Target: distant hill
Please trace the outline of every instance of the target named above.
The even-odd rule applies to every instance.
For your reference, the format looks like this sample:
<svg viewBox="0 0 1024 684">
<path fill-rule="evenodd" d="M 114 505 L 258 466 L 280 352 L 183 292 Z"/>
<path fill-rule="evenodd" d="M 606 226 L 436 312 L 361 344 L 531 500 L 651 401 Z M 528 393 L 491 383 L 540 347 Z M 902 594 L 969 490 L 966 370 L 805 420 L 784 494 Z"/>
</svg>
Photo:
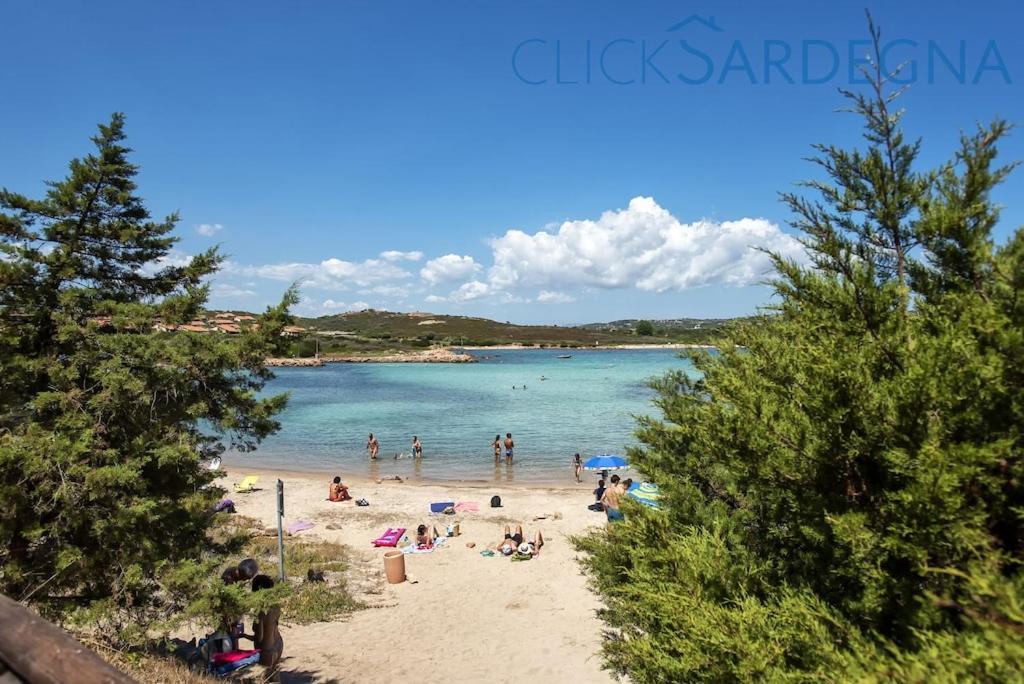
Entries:
<svg viewBox="0 0 1024 684">
<path fill-rule="evenodd" d="M 369 309 L 363 311 L 300 319 L 300 325 L 336 340 L 366 341 L 375 340 L 391 344 L 414 341 L 420 344 L 440 344 L 483 346 L 505 344 L 537 344 L 555 346 L 590 346 L 604 344 L 688 342 L 697 343 L 709 341 L 730 319 L 675 319 L 651 321 L 657 334 L 650 336 L 634 335 L 635 319 L 575 326 L 518 325 L 510 322 L 500 322 L 484 318 L 415 312 L 403 313 Z"/>
</svg>

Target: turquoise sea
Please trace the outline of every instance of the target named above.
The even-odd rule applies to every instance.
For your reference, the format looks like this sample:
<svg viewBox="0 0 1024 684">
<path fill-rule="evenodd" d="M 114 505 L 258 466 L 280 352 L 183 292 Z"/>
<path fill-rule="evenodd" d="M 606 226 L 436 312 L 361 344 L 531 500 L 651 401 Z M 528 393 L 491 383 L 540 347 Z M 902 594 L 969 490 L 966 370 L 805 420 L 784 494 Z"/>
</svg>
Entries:
<svg viewBox="0 0 1024 684">
<path fill-rule="evenodd" d="M 228 465 L 322 472 L 371 477 L 398 475 L 424 479 L 529 483 L 571 481 L 571 456 L 578 451 L 584 458 L 599 453 L 623 453 L 624 447 L 634 444 L 635 416 L 657 414 L 647 382 L 670 369 L 693 369 L 689 361 L 679 358 L 677 350 L 553 350 L 475 350 L 479 364 L 331 364 L 316 368 L 279 368 L 267 392 L 290 392 L 289 406 L 280 416 L 282 431 L 266 440 L 255 453 L 228 457 Z M 496 434 L 512 433 L 516 445 L 514 466 L 495 468 L 491 444 Z M 376 433 L 381 445 L 379 461 L 370 462 L 365 446 L 369 432 Z M 410 458 L 412 435 L 418 435 L 425 449 L 422 463 Z M 572 354 L 572 359 L 559 359 L 560 354 Z"/>
</svg>

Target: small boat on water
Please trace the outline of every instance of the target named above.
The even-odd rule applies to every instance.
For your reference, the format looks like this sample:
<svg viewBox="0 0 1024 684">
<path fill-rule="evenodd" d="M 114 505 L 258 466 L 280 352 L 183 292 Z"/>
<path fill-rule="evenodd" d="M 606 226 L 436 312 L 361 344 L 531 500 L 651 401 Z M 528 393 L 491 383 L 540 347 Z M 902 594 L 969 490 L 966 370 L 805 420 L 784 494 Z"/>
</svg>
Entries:
<svg viewBox="0 0 1024 684">
<path fill-rule="evenodd" d="M 571 359 L 573 355 L 567 354 L 562 354 L 564 355 L 559 355 L 555 358 L 562 359 Z"/>
</svg>

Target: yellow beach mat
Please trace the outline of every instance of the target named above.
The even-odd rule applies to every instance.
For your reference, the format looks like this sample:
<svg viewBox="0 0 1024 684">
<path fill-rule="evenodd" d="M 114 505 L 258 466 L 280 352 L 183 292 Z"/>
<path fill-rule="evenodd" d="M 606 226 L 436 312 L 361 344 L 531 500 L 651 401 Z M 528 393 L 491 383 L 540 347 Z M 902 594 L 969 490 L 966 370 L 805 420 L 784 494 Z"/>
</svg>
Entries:
<svg viewBox="0 0 1024 684">
<path fill-rule="evenodd" d="M 259 476 L 253 475 L 245 476 L 239 483 L 236 483 L 234 489 L 236 493 L 250 492 L 255 490 L 255 486 L 259 480 Z"/>
</svg>

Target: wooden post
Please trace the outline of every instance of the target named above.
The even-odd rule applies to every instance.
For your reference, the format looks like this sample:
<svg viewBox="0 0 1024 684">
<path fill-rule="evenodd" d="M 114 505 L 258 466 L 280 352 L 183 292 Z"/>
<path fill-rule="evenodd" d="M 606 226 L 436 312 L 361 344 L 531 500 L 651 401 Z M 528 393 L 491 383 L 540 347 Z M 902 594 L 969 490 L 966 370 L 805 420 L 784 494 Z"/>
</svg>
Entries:
<svg viewBox="0 0 1024 684">
<path fill-rule="evenodd" d="M 0 681 L 7 682 L 13 673 L 13 681 L 31 684 L 63 684 L 69 682 L 84 684 L 132 684 L 136 681 L 115 669 L 95 653 L 87 648 L 64 631 L 8 597 L 0 594 L 0 623 L 5 633 L 0 641 Z"/>
</svg>

